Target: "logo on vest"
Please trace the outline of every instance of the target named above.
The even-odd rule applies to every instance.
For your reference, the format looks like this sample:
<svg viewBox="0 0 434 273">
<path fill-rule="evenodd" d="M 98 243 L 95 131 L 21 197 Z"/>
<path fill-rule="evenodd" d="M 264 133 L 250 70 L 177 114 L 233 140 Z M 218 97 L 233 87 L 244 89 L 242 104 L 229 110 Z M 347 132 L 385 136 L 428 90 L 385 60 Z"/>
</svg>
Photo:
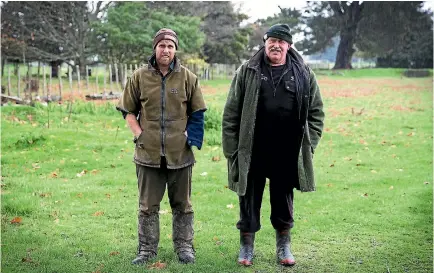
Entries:
<svg viewBox="0 0 434 273">
<path fill-rule="evenodd" d="M 178 94 L 178 89 L 176 88 L 172 88 L 170 91 L 170 93 L 174 94 Z"/>
<path fill-rule="evenodd" d="M 266 81 L 268 81 L 268 79 L 265 75 L 264 77 L 264 74 L 261 73 L 261 80 Z"/>
<path fill-rule="evenodd" d="M 293 75 L 292 77 L 291 75 L 290 80 L 293 81 L 295 80 Z"/>
</svg>

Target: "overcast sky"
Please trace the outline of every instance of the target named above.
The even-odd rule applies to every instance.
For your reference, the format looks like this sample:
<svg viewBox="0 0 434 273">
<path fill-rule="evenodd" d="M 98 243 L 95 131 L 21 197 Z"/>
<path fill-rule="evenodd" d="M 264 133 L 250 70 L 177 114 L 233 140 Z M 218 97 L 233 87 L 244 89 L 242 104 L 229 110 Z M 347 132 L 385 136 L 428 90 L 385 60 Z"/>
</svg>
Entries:
<svg viewBox="0 0 434 273">
<path fill-rule="evenodd" d="M 277 0 L 266 0 L 262 2 L 256 1 L 231 1 L 236 4 L 236 7 L 241 4 L 242 6 L 242 11 L 251 17 L 247 22 L 252 23 L 258 19 L 264 19 L 275 14 L 277 14 L 281 11 L 278 7 L 279 4 L 282 8 L 301 8 L 306 5 L 306 1 L 295 0 L 291 1 L 285 0 L 287 1 Z M 426 1 L 424 7 L 434 10 L 434 0 Z"/>
<path fill-rule="evenodd" d="M 280 12 L 279 5 L 283 8 L 301 8 L 306 5 L 306 1 L 297 1 L 267 0 L 261 3 L 258 1 L 231 1 L 237 6 L 242 5 L 242 11 L 251 17 L 248 22 L 252 23 L 258 19 L 264 19 Z"/>
</svg>

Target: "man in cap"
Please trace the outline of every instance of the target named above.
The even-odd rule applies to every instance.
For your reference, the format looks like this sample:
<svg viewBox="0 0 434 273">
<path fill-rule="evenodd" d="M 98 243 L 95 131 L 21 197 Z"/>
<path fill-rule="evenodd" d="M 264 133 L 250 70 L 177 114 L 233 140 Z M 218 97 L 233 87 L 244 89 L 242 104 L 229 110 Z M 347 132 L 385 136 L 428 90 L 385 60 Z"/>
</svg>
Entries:
<svg viewBox="0 0 434 273">
<path fill-rule="evenodd" d="M 269 186 L 271 209 L 270 220 L 276 234 L 276 251 L 278 263 L 286 266 L 296 264 L 290 249 L 290 230 L 294 226 L 293 203 L 293 192 L 294 188 L 304 192 L 315 191 L 312 157 L 322 135 L 324 115 L 322 99 L 314 73 L 304 62 L 301 56 L 292 47 L 292 38 L 288 24 L 278 24 L 273 26 L 264 34 L 265 45 L 251 58 L 238 68 L 232 82 L 224 109 L 222 125 L 223 148 L 224 154 L 228 161 L 228 187 L 239 195 L 240 218 L 236 226 L 240 231 L 240 249 L 238 263 L 247 266 L 251 265 L 254 253 L 255 233 L 261 229 L 260 212 L 266 179 L 269 178 Z"/>
<path fill-rule="evenodd" d="M 204 114 L 206 108 L 197 76 L 181 65 L 180 61 L 175 55 L 179 45 L 177 35 L 172 29 L 162 28 L 156 34 L 153 41 L 153 54 L 146 65 L 133 72 L 126 85 L 117 107 L 122 113 L 134 137 L 133 141 L 135 145 L 134 161 L 136 165 L 136 173 L 138 181 L 139 202 L 138 223 L 138 245 L 137 256 L 131 263 L 136 264 L 143 264 L 157 255 L 160 232 L 159 223 L 159 215 L 160 203 L 163 197 L 167 185 L 169 201 L 172 211 L 172 236 L 175 250 L 181 263 L 195 263 L 195 251 L 193 245 L 193 211 L 191 201 L 191 188 L 192 168 L 195 161 L 192 146 L 201 149 L 204 131 Z"/>
</svg>

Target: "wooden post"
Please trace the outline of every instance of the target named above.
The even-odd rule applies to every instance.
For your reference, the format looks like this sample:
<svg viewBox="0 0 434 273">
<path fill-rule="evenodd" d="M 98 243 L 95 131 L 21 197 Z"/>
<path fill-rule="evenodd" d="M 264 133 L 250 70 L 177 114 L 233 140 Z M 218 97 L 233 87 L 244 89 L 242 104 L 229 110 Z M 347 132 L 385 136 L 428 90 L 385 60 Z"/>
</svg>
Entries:
<svg viewBox="0 0 434 273">
<path fill-rule="evenodd" d="M 112 68 L 110 63 L 109 68 L 109 84 L 110 82 L 109 86 L 111 92 L 112 89 Z"/>
<path fill-rule="evenodd" d="M 138 69 L 138 65 L 136 64 L 134 66 L 136 71 Z"/>
<path fill-rule="evenodd" d="M 98 74 L 97 69 L 95 69 L 96 84 L 96 93 L 97 95 L 99 91 L 99 87 Z M 95 92 L 94 93 L 95 95 Z"/>
<path fill-rule="evenodd" d="M 88 93 L 89 91 L 89 70 L 87 64 L 86 67 L 86 72 L 85 70 L 86 76 L 86 89 Z"/>
<path fill-rule="evenodd" d="M 10 71 L 10 66 L 8 66 L 8 96 L 10 96 L 11 92 L 11 86 Z"/>
<path fill-rule="evenodd" d="M 115 72 L 116 88 L 117 91 L 119 87 L 119 75 L 118 77 L 119 72 L 118 68 L 117 63 L 114 64 Z M 119 67 L 122 68 L 122 65 Z"/>
<path fill-rule="evenodd" d="M 73 91 L 72 82 L 72 74 L 71 67 L 68 67 L 69 81 L 69 85 L 71 94 L 70 95 L 72 100 Z"/>
<path fill-rule="evenodd" d="M 77 86 L 78 92 L 80 95 L 80 69 L 79 65 L 76 65 L 77 73 Z"/>
<path fill-rule="evenodd" d="M 20 95 L 20 87 L 21 89 L 20 84 L 21 84 L 20 81 L 21 80 L 20 77 L 20 71 L 19 66 L 18 64 L 17 78 L 18 76 L 17 89 L 18 87 L 17 92 L 17 96 L 19 99 Z"/>
<path fill-rule="evenodd" d="M 103 85 L 103 98 L 107 97 L 106 96 L 106 84 L 107 80 L 106 69 L 104 69 L 104 73 L 103 74 L 104 78 Z M 109 69 L 111 72 L 111 67 L 109 64 Z M 110 77 L 111 79 L 111 74 Z"/>
<path fill-rule="evenodd" d="M 61 66 L 58 66 L 58 71 L 59 87 L 59 95 L 60 97 L 59 99 L 61 102 L 62 98 L 62 93 L 63 89 L 62 91 L 63 87 L 62 79 L 61 70 Z M 50 76 L 51 78 L 51 74 L 50 72 Z"/>
<path fill-rule="evenodd" d="M 45 65 L 43 65 L 43 85 L 42 96 L 45 96 L 46 94 L 46 86 L 47 88 L 46 83 L 46 76 L 45 69 Z"/>
<path fill-rule="evenodd" d="M 127 78 L 128 70 L 127 64 L 125 64 L 124 77 L 122 88 L 121 90 L 123 90 L 125 87 L 127 82 Z"/>
<path fill-rule="evenodd" d="M 51 97 L 52 85 L 52 74 L 51 72 L 53 71 L 50 71 L 49 76 L 49 84 L 47 90 L 47 102 L 51 101 Z M 59 69 L 58 74 L 59 75 L 61 74 Z"/>
</svg>

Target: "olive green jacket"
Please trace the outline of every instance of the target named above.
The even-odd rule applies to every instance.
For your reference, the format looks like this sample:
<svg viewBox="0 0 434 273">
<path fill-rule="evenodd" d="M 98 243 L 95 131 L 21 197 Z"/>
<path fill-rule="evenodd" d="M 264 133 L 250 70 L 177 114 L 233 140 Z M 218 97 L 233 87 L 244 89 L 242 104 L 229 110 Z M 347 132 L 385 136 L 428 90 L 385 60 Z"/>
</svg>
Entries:
<svg viewBox="0 0 434 273">
<path fill-rule="evenodd" d="M 228 180 L 229 188 L 234 191 L 240 196 L 244 196 L 246 192 L 248 172 L 250 167 L 253 143 L 256 115 L 260 85 L 260 61 L 264 53 L 263 47 L 257 54 L 238 68 L 231 84 L 224 110 L 222 124 L 222 137 L 223 151 L 228 163 Z M 310 77 L 309 82 L 310 90 L 302 90 L 297 94 L 300 102 L 298 108 L 302 130 L 300 151 L 298 161 L 298 169 L 299 189 L 303 192 L 315 191 L 315 186 L 313 166 L 313 153 L 319 142 L 322 134 L 324 117 L 323 104 L 320 92 L 314 72 L 307 67 Z M 278 144 L 272 143 L 272 149 L 279 149 Z"/>
<path fill-rule="evenodd" d="M 195 160 L 191 147 L 187 143 L 186 131 L 188 117 L 194 112 L 207 109 L 206 108 L 197 76 L 180 64 L 179 59 L 175 58 L 173 70 L 163 78 L 152 64 L 155 63 L 155 55 L 150 58 L 147 66 L 143 66 L 135 71 L 128 80 L 122 95 L 117 106 L 117 110 L 137 116 L 142 132 L 137 139 L 134 156 L 134 162 L 143 166 L 160 167 L 161 156 L 165 156 L 167 161 L 167 168 L 172 169 L 182 168 L 194 164 Z"/>
</svg>

